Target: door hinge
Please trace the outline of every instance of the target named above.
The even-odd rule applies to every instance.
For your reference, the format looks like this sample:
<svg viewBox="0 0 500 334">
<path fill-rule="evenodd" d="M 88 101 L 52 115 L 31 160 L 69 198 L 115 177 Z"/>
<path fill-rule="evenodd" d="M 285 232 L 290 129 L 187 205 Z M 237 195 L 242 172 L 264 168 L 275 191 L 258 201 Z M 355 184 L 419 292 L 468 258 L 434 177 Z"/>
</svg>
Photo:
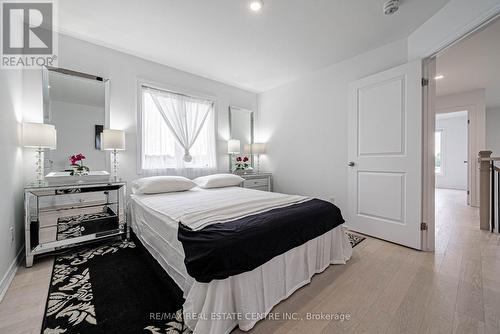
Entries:
<svg viewBox="0 0 500 334">
<path fill-rule="evenodd" d="M 420 229 L 423 231 L 427 230 L 428 228 L 428 227 L 427 223 L 421 223 Z"/>
<path fill-rule="evenodd" d="M 429 79 L 423 78 L 422 79 L 422 87 L 425 87 L 429 85 Z"/>
<path fill-rule="evenodd" d="M 470 195 L 470 191 L 468 189 L 467 191 L 467 195 Z"/>
<path fill-rule="evenodd" d="M 470 120 L 468 118 L 467 123 L 470 124 Z"/>
</svg>

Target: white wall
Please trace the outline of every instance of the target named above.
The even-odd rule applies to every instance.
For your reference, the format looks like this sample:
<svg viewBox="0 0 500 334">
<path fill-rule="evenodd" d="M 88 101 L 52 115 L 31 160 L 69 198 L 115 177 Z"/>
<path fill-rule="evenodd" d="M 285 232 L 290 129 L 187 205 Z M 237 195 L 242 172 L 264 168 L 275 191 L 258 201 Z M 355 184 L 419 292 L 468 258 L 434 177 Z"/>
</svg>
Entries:
<svg viewBox="0 0 500 334">
<path fill-rule="evenodd" d="M 495 108 L 486 108 L 486 149 L 493 151 L 492 156 L 500 157 L 500 106 Z"/>
<path fill-rule="evenodd" d="M 228 110 L 229 105 L 235 105 L 252 110 L 257 110 L 257 95 L 249 92 L 149 61 L 67 36 L 61 35 L 59 41 L 59 67 L 101 76 L 110 79 L 110 124 L 111 128 L 126 130 L 127 150 L 119 154 L 120 166 L 120 176 L 129 181 L 138 177 L 136 160 L 137 160 L 136 134 L 137 84 L 138 78 L 165 85 L 173 89 L 215 97 L 216 103 L 218 126 L 218 165 L 220 171 L 228 171 L 228 163 L 226 139 L 229 139 Z M 27 71 L 24 78 L 25 100 L 23 115 L 26 121 L 42 121 L 41 74 L 37 71 Z M 32 168 L 25 167 L 26 181 L 33 178 Z M 25 154 L 25 158 L 30 159 L 30 155 Z"/>
<path fill-rule="evenodd" d="M 452 189 L 467 190 L 467 165 L 463 162 L 467 160 L 467 115 L 462 113 L 456 113 L 457 115 L 445 118 L 436 117 L 436 130 L 442 130 L 442 174 L 436 174 L 436 187 Z"/>
<path fill-rule="evenodd" d="M 407 55 L 406 41 L 399 41 L 310 74 L 289 84 L 264 93 L 259 96 L 259 110 L 257 142 L 268 142 L 268 154 L 262 158 L 263 169 L 273 172 L 275 190 L 279 192 L 313 195 L 326 199 L 334 198 L 337 205 L 343 210 L 347 210 L 347 127 L 348 105 L 348 83 L 365 76 L 405 63 Z"/>
<path fill-rule="evenodd" d="M 450 0 L 449 2 L 417 29 L 408 37 L 408 56 L 409 60 L 426 57 L 459 38 L 476 27 L 484 21 L 492 17 L 500 11 L 500 0 Z"/>
<path fill-rule="evenodd" d="M 16 70 L 0 70 L 0 123 L 2 127 L 0 134 L 0 155 L 1 159 L 0 168 L 0 290 L 0 300 L 11 278 L 9 274 L 13 274 L 15 267 L 15 258 L 23 244 L 23 208 L 22 181 L 22 152 L 20 147 L 21 137 L 21 129 L 22 73 Z M 14 230 L 14 241 L 11 240 L 11 226 Z"/>
</svg>

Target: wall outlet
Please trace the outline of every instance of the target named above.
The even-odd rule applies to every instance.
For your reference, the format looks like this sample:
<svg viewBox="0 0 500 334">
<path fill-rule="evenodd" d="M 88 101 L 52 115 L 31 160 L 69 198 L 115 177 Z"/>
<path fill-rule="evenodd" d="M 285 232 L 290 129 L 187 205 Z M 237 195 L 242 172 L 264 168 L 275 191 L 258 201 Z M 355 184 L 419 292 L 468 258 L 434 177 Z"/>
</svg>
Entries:
<svg viewBox="0 0 500 334">
<path fill-rule="evenodd" d="M 10 234 L 10 238 L 11 244 L 15 241 L 15 231 L 14 226 L 10 226 L 9 229 Z"/>
</svg>

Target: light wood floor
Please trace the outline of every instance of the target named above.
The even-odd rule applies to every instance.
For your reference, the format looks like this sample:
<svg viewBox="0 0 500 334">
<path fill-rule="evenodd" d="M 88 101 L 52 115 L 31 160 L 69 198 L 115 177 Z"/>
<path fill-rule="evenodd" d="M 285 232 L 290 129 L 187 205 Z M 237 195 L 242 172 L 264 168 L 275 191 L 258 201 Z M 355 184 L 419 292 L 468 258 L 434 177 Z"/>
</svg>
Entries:
<svg viewBox="0 0 500 334">
<path fill-rule="evenodd" d="M 298 317 L 306 319 L 308 312 L 318 314 L 349 314 L 350 321 L 318 320 L 265 320 L 258 323 L 251 333 L 468 333 L 500 333 L 500 236 L 479 230 L 478 210 L 465 205 L 465 192 L 450 190 L 437 190 L 437 209 L 436 253 L 420 252 L 371 238 L 364 241 L 354 249 L 354 255 L 347 265 L 332 266 L 323 273 L 314 277 L 311 283 L 274 308 L 272 312 L 279 313 L 296 312 Z M 48 259 L 38 262 L 30 269 L 20 268 L 0 307 L 0 333 L 39 333 L 43 313 L 52 261 Z"/>
</svg>

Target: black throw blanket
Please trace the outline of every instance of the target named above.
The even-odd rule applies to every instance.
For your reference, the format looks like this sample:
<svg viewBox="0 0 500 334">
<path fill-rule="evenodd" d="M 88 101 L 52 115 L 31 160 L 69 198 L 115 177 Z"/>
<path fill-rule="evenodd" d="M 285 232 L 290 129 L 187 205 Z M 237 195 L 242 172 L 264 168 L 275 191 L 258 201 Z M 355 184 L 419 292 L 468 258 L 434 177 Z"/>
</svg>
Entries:
<svg viewBox="0 0 500 334">
<path fill-rule="evenodd" d="M 252 270 L 265 263 L 276 256 L 284 253 L 293 248 L 303 244 L 331 230 L 344 222 L 340 209 L 331 203 L 317 199 L 312 200 L 282 208 L 275 209 L 228 222 L 210 225 L 196 232 L 180 222 L 178 232 L 178 238 L 182 243 L 185 254 L 185 263 L 188 273 L 199 282 L 207 283 L 215 279 L 224 279 L 228 277 Z"/>
</svg>

